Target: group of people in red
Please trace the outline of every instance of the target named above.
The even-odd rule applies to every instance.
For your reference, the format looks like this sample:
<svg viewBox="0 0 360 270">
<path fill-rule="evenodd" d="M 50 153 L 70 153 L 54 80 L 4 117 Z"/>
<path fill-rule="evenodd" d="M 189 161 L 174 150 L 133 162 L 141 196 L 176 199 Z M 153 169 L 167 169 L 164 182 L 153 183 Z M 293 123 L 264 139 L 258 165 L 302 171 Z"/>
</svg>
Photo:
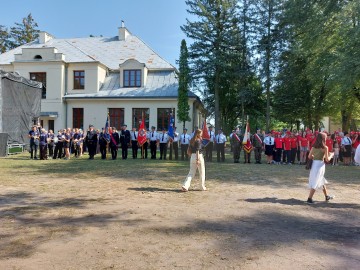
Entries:
<svg viewBox="0 0 360 270">
<path fill-rule="evenodd" d="M 280 132 L 272 131 L 268 133 L 264 140 L 265 152 L 268 164 L 272 163 L 275 164 L 294 164 L 297 162 L 300 164 L 306 164 L 307 159 L 307 155 L 310 151 L 316 140 L 316 137 L 319 132 L 313 132 L 309 129 L 300 132 L 294 131 L 286 131 Z M 346 166 L 353 165 L 360 165 L 355 163 L 353 158 L 356 150 L 360 143 L 360 132 L 353 131 L 349 132 L 337 131 L 331 134 L 325 131 L 327 136 L 326 141 L 326 146 L 328 147 L 329 151 L 335 153 L 331 161 L 332 165 L 339 165 L 339 162 Z"/>
</svg>

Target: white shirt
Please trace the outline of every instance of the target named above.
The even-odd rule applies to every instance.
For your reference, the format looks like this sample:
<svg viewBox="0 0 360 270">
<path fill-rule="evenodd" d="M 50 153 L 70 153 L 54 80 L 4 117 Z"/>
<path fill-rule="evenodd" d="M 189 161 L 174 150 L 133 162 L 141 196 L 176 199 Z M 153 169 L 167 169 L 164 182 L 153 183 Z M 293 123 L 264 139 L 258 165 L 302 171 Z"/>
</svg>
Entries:
<svg viewBox="0 0 360 270">
<path fill-rule="evenodd" d="M 134 131 L 136 132 L 132 131 L 130 132 L 131 134 L 131 140 L 136 141 L 138 137 L 138 131 Z"/>
<path fill-rule="evenodd" d="M 210 142 L 214 142 L 215 136 L 215 132 L 214 131 L 210 131 L 209 129 Z"/>
<path fill-rule="evenodd" d="M 155 141 L 159 138 L 157 138 L 158 135 L 156 131 L 150 131 L 149 133 L 149 137 L 150 141 Z"/>
<path fill-rule="evenodd" d="M 226 136 L 222 133 L 217 135 L 216 135 L 215 139 L 216 143 L 221 143 L 219 144 L 224 143 L 227 141 Z"/>
<path fill-rule="evenodd" d="M 275 139 L 271 136 L 266 136 L 264 140 L 264 144 L 267 145 L 274 145 L 274 143 Z"/>
<path fill-rule="evenodd" d="M 342 138 L 341 145 L 351 145 L 352 143 L 351 139 L 350 138 L 345 136 L 345 137 Z"/>
<path fill-rule="evenodd" d="M 190 135 L 186 134 L 185 135 L 184 133 L 180 135 L 180 143 L 183 144 L 189 144 L 190 139 L 191 139 Z"/>
<path fill-rule="evenodd" d="M 178 142 L 179 140 L 179 133 L 175 132 L 174 133 L 174 137 L 173 142 Z"/>
<path fill-rule="evenodd" d="M 167 133 L 158 133 L 158 139 L 160 143 L 167 143 L 170 137 L 169 137 Z"/>
</svg>

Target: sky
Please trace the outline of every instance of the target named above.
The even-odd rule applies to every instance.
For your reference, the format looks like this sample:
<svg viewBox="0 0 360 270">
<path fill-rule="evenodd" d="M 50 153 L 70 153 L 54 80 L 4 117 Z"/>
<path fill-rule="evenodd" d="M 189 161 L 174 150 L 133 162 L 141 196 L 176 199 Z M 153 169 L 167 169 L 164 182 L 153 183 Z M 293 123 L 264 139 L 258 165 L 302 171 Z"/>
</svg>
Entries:
<svg viewBox="0 0 360 270">
<path fill-rule="evenodd" d="M 163 58 L 173 65 L 177 67 L 176 61 L 179 57 L 180 47 L 182 39 L 186 39 L 189 46 L 189 41 L 179 27 L 191 16 L 187 15 L 185 0 L 71 0 L 73 1 L 65 0 L 58 1 L 50 0 L 18 0 L 14 1 L 4 0 L 0 0 L 0 25 L 8 27 L 14 26 L 14 22 L 19 22 L 30 13 L 38 24 L 39 30 L 45 31 L 58 38 L 69 38 L 88 37 L 89 35 L 111 37 L 118 35 L 118 29 L 121 25 L 121 21 L 124 20 L 126 28 L 134 35 L 141 39 Z"/>
</svg>

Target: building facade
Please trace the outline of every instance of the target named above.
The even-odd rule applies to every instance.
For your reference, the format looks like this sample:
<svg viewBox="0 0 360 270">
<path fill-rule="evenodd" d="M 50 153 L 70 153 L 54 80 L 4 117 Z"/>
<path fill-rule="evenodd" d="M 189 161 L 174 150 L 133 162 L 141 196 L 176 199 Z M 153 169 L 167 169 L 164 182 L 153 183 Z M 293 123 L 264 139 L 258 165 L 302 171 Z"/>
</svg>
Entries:
<svg viewBox="0 0 360 270">
<path fill-rule="evenodd" d="M 68 127 L 87 128 L 90 123 L 99 128 L 104 127 L 108 113 L 110 118 L 110 125 L 119 128 L 123 124 L 138 127 L 140 121 L 144 116 L 147 127 L 168 128 L 170 113 L 174 115 L 176 126 L 183 127 L 176 117 L 178 90 L 178 80 L 176 74 L 176 68 L 163 59 L 140 39 L 131 34 L 123 24 L 118 30 L 118 36 L 112 37 L 96 37 L 65 39 L 57 39 L 45 32 L 40 32 L 38 40 L 11 50 L 0 55 L 0 69 L 9 72 L 15 72 L 26 78 L 43 83 L 40 120 L 43 128 L 56 130 Z M 191 122 L 186 122 L 186 127 L 191 130 L 203 122 L 204 109 L 199 97 L 189 91 L 189 101 Z"/>
</svg>

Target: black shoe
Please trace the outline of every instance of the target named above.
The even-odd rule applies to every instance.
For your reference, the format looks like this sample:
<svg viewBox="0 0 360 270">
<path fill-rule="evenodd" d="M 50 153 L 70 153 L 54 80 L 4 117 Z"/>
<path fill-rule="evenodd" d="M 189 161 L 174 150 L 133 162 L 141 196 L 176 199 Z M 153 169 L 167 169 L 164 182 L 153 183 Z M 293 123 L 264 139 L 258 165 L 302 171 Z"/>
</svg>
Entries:
<svg viewBox="0 0 360 270">
<path fill-rule="evenodd" d="M 307 203 L 310 204 L 314 204 L 315 202 L 311 199 L 313 198 L 308 198 Z"/>
<path fill-rule="evenodd" d="M 334 196 L 329 195 L 331 196 L 327 195 L 329 196 L 325 196 L 326 201 L 332 200 L 334 197 Z"/>
</svg>

